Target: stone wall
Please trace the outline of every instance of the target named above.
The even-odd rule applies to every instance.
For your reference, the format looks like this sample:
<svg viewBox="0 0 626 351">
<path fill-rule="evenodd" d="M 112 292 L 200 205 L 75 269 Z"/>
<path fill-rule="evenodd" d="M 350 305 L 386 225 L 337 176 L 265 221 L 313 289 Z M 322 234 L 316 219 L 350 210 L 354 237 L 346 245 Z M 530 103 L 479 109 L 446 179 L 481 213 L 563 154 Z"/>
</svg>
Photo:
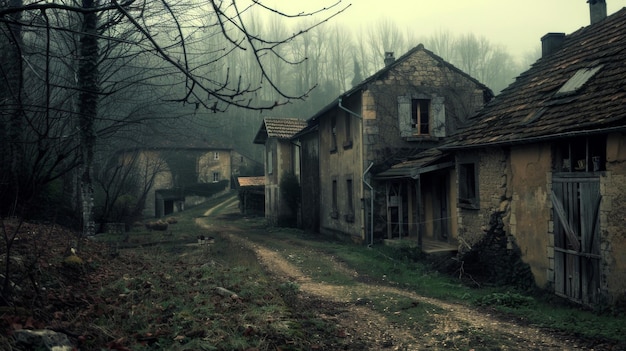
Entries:
<svg viewBox="0 0 626 351">
<path fill-rule="evenodd" d="M 608 137 L 607 144 L 607 160 L 605 176 L 601 178 L 600 190 L 602 197 L 600 212 L 601 234 L 602 238 L 601 245 L 601 251 L 603 258 L 603 264 L 602 269 L 603 279 L 606 283 L 606 289 L 614 302 L 626 303 L 626 253 L 626 135 L 617 133 Z"/>
<path fill-rule="evenodd" d="M 508 178 L 505 160 L 506 156 L 503 149 L 492 149 L 488 150 L 475 150 L 457 154 L 457 162 L 467 162 L 476 161 L 478 189 L 479 208 L 473 208 L 457 206 L 457 215 L 459 232 L 460 250 L 465 251 L 481 240 L 486 230 L 488 230 L 491 214 L 497 211 L 501 212 L 505 223 L 504 229 L 507 233 L 509 229 L 506 221 L 510 216 L 510 195 L 507 191 Z M 457 168 L 457 190 L 459 185 L 458 166 Z"/>
</svg>

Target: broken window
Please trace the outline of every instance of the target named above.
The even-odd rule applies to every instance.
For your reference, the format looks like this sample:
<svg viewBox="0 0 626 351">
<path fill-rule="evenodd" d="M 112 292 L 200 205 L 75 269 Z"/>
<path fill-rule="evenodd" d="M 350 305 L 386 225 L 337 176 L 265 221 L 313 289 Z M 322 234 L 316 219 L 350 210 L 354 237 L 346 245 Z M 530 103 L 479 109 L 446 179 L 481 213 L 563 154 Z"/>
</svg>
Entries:
<svg viewBox="0 0 626 351">
<path fill-rule="evenodd" d="M 591 78 L 603 67 L 603 65 L 599 65 L 591 68 L 587 68 L 579 69 L 557 92 L 555 97 L 559 97 L 575 93 Z"/>
<path fill-rule="evenodd" d="M 606 136 L 599 135 L 597 136 L 583 137 L 570 139 L 565 142 L 556 143 L 554 149 L 555 155 L 552 169 L 556 172 L 597 172 L 605 170 L 606 156 Z"/>
<path fill-rule="evenodd" d="M 445 99 L 439 96 L 416 93 L 418 94 L 402 95 L 397 97 L 398 103 L 398 119 L 400 136 L 409 140 L 436 138 L 446 137 L 446 118 Z"/>
<path fill-rule="evenodd" d="M 459 206 L 465 207 L 478 208 L 478 204 L 479 205 L 477 196 L 478 192 L 477 190 L 478 186 L 477 181 L 476 168 L 474 163 L 459 163 Z"/>
<path fill-rule="evenodd" d="M 426 135 L 430 134 L 429 126 L 430 126 L 429 119 L 430 121 L 430 100 L 424 99 L 412 99 L 411 118 L 411 128 L 414 130 L 415 134 L 422 135 Z"/>
</svg>

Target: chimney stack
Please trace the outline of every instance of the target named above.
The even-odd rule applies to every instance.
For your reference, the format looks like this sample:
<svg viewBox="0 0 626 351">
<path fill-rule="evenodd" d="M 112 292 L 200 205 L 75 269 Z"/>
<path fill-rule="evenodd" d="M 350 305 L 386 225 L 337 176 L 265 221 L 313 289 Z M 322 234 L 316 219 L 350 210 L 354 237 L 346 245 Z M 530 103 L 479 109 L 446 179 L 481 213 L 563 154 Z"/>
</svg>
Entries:
<svg viewBox="0 0 626 351">
<path fill-rule="evenodd" d="M 559 49 L 565 38 L 565 33 L 548 33 L 541 38 L 542 46 L 542 57 L 546 57 Z"/>
<path fill-rule="evenodd" d="M 395 62 L 394 52 L 385 52 L 384 63 L 386 67 L 390 65 L 394 62 Z"/>
<path fill-rule="evenodd" d="M 594 24 L 601 21 L 607 17 L 607 9 L 605 0 L 588 0 L 590 12 L 590 24 Z"/>
</svg>

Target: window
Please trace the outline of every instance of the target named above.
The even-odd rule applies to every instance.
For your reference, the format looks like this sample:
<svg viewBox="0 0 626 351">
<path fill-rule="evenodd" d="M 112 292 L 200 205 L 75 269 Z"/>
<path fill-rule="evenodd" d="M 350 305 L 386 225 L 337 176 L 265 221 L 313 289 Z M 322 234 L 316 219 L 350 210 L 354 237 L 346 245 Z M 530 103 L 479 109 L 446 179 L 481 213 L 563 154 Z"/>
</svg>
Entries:
<svg viewBox="0 0 626 351">
<path fill-rule="evenodd" d="M 343 144 L 344 149 L 346 149 L 351 148 L 353 144 L 352 139 L 351 131 L 352 117 L 350 113 L 346 112 L 344 122 L 345 120 L 345 140 Z"/>
<path fill-rule="evenodd" d="M 430 107 L 430 100 L 424 99 L 412 99 L 411 114 L 411 127 L 417 135 L 427 134 L 426 135 L 430 133 L 429 129 Z"/>
<path fill-rule="evenodd" d="M 331 217 L 334 218 L 338 218 L 338 214 L 337 197 L 337 180 L 332 180 L 332 202 Z"/>
<path fill-rule="evenodd" d="M 219 160 L 219 152 L 214 152 L 213 155 L 213 159 L 215 160 Z"/>
<path fill-rule="evenodd" d="M 555 156 L 553 159 L 553 170 L 556 172 L 598 172 L 606 170 L 606 136 L 597 136 L 574 138 L 563 142 L 555 143 L 554 148 Z"/>
<path fill-rule="evenodd" d="M 220 179 L 219 172 L 213 172 L 213 182 L 218 182 Z"/>
<path fill-rule="evenodd" d="M 266 162 L 267 172 L 268 174 L 272 174 L 273 172 L 273 155 L 272 151 L 268 151 L 270 152 L 267 152 L 267 158 Z"/>
<path fill-rule="evenodd" d="M 474 163 L 460 163 L 459 166 L 459 206 L 469 208 L 478 208 L 479 203 L 478 202 L 477 193 L 478 195 L 477 187 L 477 183 L 476 168 Z"/>
<path fill-rule="evenodd" d="M 579 70 L 559 89 L 555 95 L 555 97 L 559 97 L 575 93 L 591 78 L 603 67 L 603 65 L 599 65 L 592 68 L 584 68 Z"/>
<path fill-rule="evenodd" d="M 347 213 L 345 216 L 345 220 L 348 222 L 354 222 L 354 214 L 353 193 L 353 180 L 351 179 L 347 179 L 346 182 L 346 187 L 347 193 L 346 197 L 347 205 Z"/>
<path fill-rule="evenodd" d="M 445 98 L 434 95 L 418 93 L 407 95 L 402 95 L 397 97 L 398 107 L 398 124 L 401 137 L 407 141 L 411 141 L 441 138 L 446 136 L 446 113 Z"/>
<path fill-rule="evenodd" d="M 332 152 L 336 152 L 337 148 L 337 134 L 336 117 L 334 116 L 332 116 L 331 121 L 331 147 L 330 151 Z"/>
</svg>

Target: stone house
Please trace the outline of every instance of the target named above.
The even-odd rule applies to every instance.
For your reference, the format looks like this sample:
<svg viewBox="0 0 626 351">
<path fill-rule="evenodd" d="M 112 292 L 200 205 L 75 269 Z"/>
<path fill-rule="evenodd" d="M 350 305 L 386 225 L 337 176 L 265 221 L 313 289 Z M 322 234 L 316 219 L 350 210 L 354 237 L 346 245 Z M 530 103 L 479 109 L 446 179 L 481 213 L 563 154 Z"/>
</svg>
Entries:
<svg viewBox="0 0 626 351">
<path fill-rule="evenodd" d="M 307 120 L 307 127 L 292 140 L 301 147 L 302 165 L 316 165 L 306 172 L 316 172 L 317 179 L 308 177 L 304 172 L 301 178 L 303 194 L 303 210 L 309 201 L 319 202 L 319 213 L 315 213 L 321 233 L 345 237 L 359 243 L 373 243 L 375 231 L 380 230 L 385 237 L 417 236 L 419 219 L 417 208 L 432 205 L 423 202 L 413 174 L 407 172 L 390 176 L 389 170 L 391 166 L 440 145 L 449 135 L 468 122 L 468 118 L 493 97 L 491 90 L 420 45 L 395 60 L 393 53 L 386 53 L 384 68 L 340 96 Z M 442 178 L 434 174 L 429 180 L 438 182 L 442 188 L 452 187 L 454 177 Z M 446 163 L 447 172 L 452 172 L 454 163 Z M 443 162 L 445 157 L 435 157 L 436 161 Z M 430 186 L 424 182 L 421 186 L 426 189 Z M 302 217 L 308 216 L 309 212 L 303 212 Z"/>
<path fill-rule="evenodd" d="M 253 141 L 256 144 L 264 145 L 265 149 L 264 155 L 265 163 L 265 217 L 273 224 L 291 224 L 292 218 L 297 220 L 298 214 L 298 209 L 294 208 L 290 208 L 280 188 L 282 178 L 287 174 L 293 173 L 298 178 L 300 174 L 300 158 L 299 146 L 291 141 L 292 137 L 306 127 L 307 124 L 305 120 L 293 118 L 274 118 L 266 117 L 263 121 Z"/>
<path fill-rule="evenodd" d="M 458 234 L 466 244 L 458 247 L 462 250 L 479 242 L 490 225 L 489 220 L 495 215 L 501 223 L 510 247 L 519 247 L 524 262 L 529 265 L 537 285 L 579 303 L 593 305 L 623 301 L 626 297 L 626 84 L 626 8 L 607 17 L 604 1 L 590 2 L 592 24 L 568 35 L 561 33 L 549 33 L 542 38 L 542 57 L 473 118 L 474 122 L 440 150 L 453 155 L 457 170 L 454 176 Z"/>
<path fill-rule="evenodd" d="M 233 182 L 235 177 L 243 173 L 250 173 L 255 167 L 259 168 L 259 162 L 241 154 L 233 149 L 213 147 L 201 145 L 179 147 L 173 146 L 129 149 L 120 152 L 121 162 L 134 165 L 138 179 L 138 185 L 146 195 L 144 211 L 145 216 L 159 218 L 180 211 L 189 206 L 196 205 L 205 201 L 214 194 L 235 187 Z"/>
</svg>

